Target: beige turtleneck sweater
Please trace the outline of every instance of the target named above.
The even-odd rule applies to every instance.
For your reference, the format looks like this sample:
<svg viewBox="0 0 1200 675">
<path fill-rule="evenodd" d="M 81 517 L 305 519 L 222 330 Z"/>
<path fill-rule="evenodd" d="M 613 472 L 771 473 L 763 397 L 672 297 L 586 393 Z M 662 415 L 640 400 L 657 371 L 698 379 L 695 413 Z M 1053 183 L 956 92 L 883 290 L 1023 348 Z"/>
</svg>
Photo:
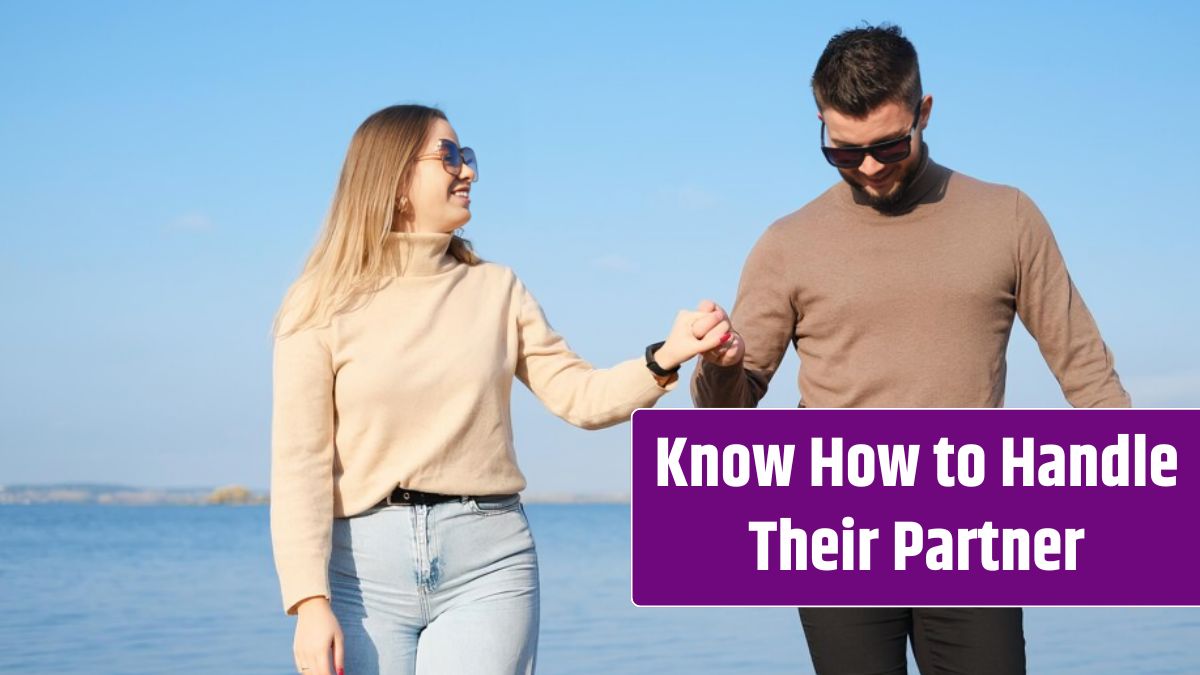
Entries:
<svg viewBox="0 0 1200 675">
<path fill-rule="evenodd" d="M 398 485 L 420 491 L 473 496 L 519 492 L 526 484 L 515 457 L 510 416 L 510 393 L 515 376 L 555 414 L 581 428 L 601 428 L 627 420 L 635 408 L 651 406 L 675 384 L 660 387 L 640 357 L 597 371 L 574 353 L 548 323 L 539 305 L 509 268 L 489 263 L 468 266 L 447 255 L 450 234 L 390 234 L 386 248 L 396 275 L 378 291 L 326 325 L 275 339 L 272 437 L 271 526 L 274 554 L 286 613 L 292 614 L 301 599 L 330 594 L 327 574 L 333 518 L 357 515 L 377 503 Z"/>
<path fill-rule="evenodd" d="M 1131 403 L 1114 370 L 1114 360 L 1069 274 L 1047 222 L 1032 201 L 1017 189 L 981 182 L 932 163 L 923 147 L 924 157 L 898 215 L 884 215 L 859 201 L 848 185 L 840 182 L 800 210 L 777 221 L 762 235 L 746 261 L 731 318 L 747 347 L 743 364 L 725 368 L 701 362 L 692 381 L 693 400 L 701 407 L 754 407 L 760 400 L 790 343 L 800 356 L 799 387 L 803 407 L 1001 407 L 1004 401 L 1007 344 L 1017 315 L 1035 339 L 1070 404 L 1076 407 L 1128 407 Z"/>
</svg>

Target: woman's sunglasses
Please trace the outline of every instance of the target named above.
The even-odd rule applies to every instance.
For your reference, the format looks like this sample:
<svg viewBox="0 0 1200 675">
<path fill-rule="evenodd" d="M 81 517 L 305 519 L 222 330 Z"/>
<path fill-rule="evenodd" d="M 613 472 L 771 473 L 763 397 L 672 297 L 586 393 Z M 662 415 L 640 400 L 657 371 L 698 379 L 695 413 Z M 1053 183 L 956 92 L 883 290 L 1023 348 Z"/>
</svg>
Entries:
<svg viewBox="0 0 1200 675">
<path fill-rule="evenodd" d="M 868 154 L 881 164 L 892 164 L 906 159 L 911 154 L 911 142 L 920 120 L 920 103 L 918 103 L 913 124 L 908 134 L 902 137 L 865 146 L 851 147 L 824 146 L 826 128 L 823 120 L 821 126 L 821 134 L 822 152 L 829 163 L 836 167 L 846 169 L 857 169 Z"/>
<path fill-rule="evenodd" d="M 474 150 L 468 147 L 460 147 L 452 141 L 447 139 L 440 139 L 438 152 L 418 156 L 416 160 L 435 159 L 441 159 L 444 170 L 453 176 L 458 178 L 461 174 L 464 163 L 471 168 L 474 174 L 472 182 L 479 181 L 479 171 Z"/>
</svg>

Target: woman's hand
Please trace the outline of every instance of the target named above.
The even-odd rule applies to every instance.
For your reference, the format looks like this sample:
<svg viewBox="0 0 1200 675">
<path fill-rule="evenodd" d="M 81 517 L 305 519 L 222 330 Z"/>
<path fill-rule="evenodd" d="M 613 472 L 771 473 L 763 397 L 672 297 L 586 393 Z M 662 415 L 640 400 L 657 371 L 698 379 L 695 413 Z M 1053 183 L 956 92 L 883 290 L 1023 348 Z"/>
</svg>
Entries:
<svg viewBox="0 0 1200 675">
<path fill-rule="evenodd" d="M 710 301 L 705 301 L 700 304 L 700 311 L 683 310 L 678 313 L 670 333 L 663 346 L 656 351 L 654 357 L 656 362 L 662 367 L 669 370 L 689 360 L 696 355 L 718 349 L 722 344 L 731 340 L 730 327 L 723 311 L 717 312 L 707 307 L 720 309 Z"/>
<path fill-rule="evenodd" d="M 297 671 L 303 675 L 343 675 L 343 650 L 344 644 L 342 632 L 328 600 L 321 595 L 302 600 L 297 609 L 298 617 L 296 627 L 293 650 Z M 330 671 L 330 651 L 332 649 L 334 671 Z"/>
<path fill-rule="evenodd" d="M 708 321 L 715 321 L 729 326 L 730 338 L 713 349 L 703 352 L 702 357 L 706 362 L 721 366 L 731 366 L 739 364 L 743 360 L 745 352 L 745 344 L 741 336 L 732 329 L 731 322 L 726 313 L 719 305 L 709 300 L 700 302 L 699 311 L 709 313 Z M 692 334 L 698 336 L 698 330 L 703 327 L 705 323 L 698 323 Z"/>
</svg>

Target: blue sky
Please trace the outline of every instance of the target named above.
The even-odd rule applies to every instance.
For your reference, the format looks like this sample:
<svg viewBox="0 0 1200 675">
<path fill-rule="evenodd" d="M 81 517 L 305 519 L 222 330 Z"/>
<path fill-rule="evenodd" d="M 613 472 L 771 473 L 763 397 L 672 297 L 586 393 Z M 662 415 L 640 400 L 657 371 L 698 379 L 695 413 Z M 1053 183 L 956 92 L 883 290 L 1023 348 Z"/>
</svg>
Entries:
<svg viewBox="0 0 1200 675">
<path fill-rule="evenodd" d="M 485 257 L 514 267 L 576 350 L 599 366 L 630 358 L 665 334 L 675 310 L 709 297 L 730 305 L 744 257 L 764 228 L 838 180 L 820 156 L 808 77 L 830 35 L 863 21 L 899 23 L 919 50 L 925 88 L 936 100 L 927 138 L 935 159 L 966 174 L 1023 188 L 1044 210 L 1138 406 L 1200 406 L 1200 371 L 1196 211 L 1200 50 L 1193 35 L 1200 13 L 1193 4 L 941 3 L 694 3 L 58 3 L 7 3 L 0 8 L 0 216 L 5 240 L 0 252 L 1 343 L 8 378 L 0 394 L 0 484 L 80 480 L 152 485 L 268 484 L 271 314 L 316 236 L 351 133 L 368 113 L 396 102 L 419 102 L 443 106 L 464 142 L 476 148 L 482 169 L 467 233 Z M 533 491 L 624 491 L 628 481 L 628 427 L 585 433 L 556 420 L 519 386 L 513 411 L 519 454 Z M 1008 405 L 1057 408 L 1065 402 L 1031 340 L 1018 325 L 1010 352 Z M 767 399 L 770 406 L 794 406 L 796 358 L 789 355 Z M 691 406 L 683 386 L 659 405 Z"/>
</svg>

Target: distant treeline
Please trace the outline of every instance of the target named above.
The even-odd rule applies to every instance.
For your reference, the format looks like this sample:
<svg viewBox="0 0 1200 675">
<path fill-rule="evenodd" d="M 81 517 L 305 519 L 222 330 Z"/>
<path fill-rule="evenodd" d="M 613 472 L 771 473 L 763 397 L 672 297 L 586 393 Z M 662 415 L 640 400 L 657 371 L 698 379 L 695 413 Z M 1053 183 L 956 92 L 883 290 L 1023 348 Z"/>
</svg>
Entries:
<svg viewBox="0 0 1200 675">
<path fill-rule="evenodd" d="M 16 485 L 0 486 L 0 504 L 34 504 L 57 503 L 129 505 L 197 505 L 220 504 L 263 504 L 267 502 L 267 494 L 256 493 L 242 486 L 228 486 L 217 488 L 144 488 L 106 484 L 54 484 L 50 485 Z"/>
<path fill-rule="evenodd" d="M 146 488 L 109 484 L 64 483 L 48 485 L 0 485 L 0 504 L 44 504 L 57 503 L 123 505 L 223 505 L 266 504 L 269 500 L 269 493 L 253 491 L 243 486 L 233 485 L 216 488 L 207 487 L 189 488 Z M 600 493 L 582 494 L 562 492 L 522 493 L 522 500 L 527 503 L 580 504 L 629 504 L 628 493 Z"/>
</svg>

